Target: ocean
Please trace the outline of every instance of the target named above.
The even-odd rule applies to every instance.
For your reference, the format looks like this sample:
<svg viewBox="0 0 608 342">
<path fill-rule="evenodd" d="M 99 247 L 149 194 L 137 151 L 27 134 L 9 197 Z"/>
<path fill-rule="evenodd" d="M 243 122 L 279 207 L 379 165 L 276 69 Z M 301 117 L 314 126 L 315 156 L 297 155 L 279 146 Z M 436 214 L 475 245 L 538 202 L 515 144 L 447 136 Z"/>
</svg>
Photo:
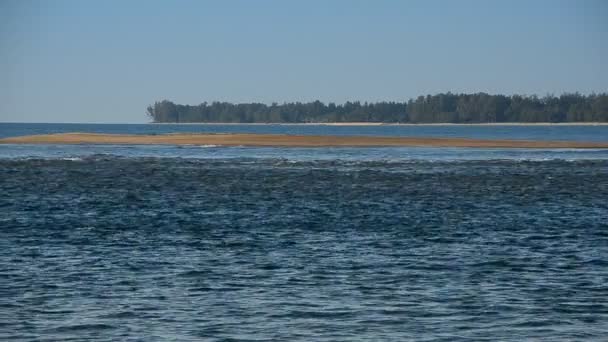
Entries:
<svg viewBox="0 0 608 342">
<path fill-rule="evenodd" d="M 438 148 L 265 148 L 197 146 L 0 145 L 0 338 L 20 341 L 69 340 L 216 341 L 512 341 L 603 340 L 608 334 L 608 150 L 550 150 Z M 70 131 L 143 134 L 175 132 L 243 132 L 301 134 L 456 136 L 479 138 L 608 141 L 608 126 L 386 126 L 192 125 L 104 125 L 0 124 L 0 137 Z"/>
</svg>

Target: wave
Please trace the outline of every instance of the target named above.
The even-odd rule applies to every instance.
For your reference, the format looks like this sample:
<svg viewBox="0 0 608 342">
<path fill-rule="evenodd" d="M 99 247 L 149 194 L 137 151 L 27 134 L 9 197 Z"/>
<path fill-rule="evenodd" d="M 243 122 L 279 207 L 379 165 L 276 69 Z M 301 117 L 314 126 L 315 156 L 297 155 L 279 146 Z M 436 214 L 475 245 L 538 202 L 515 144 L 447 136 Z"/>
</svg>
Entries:
<svg viewBox="0 0 608 342">
<path fill-rule="evenodd" d="M 121 167 L 121 165 L 139 165 L 142 170 L 149 167 L 176 168 L 198 168 L 219 169 L 230 168 L 279 170 L 286 169 L 309 171 L 316 170 L 343 171 L 347 172 L 364 170 L 384 172 L 403 172 L 430 173 L 437 172 L 438 168 L 448 168 L 462 172 L 470 172 L 475 168 L 477 172 L 493 172 L 502 168 L 517 165 L 523 167 L 527 165 L 548 167 L 566 165 L 594 166 L 608 169 L 608 159 L 545 158 L 541 157 L 531 158 L 462 159 L 390 159 L 364 160 L 342 159 L 309 159 L 248 157 L 218 158 L 148 156 L 130 157 L 107 154 L 95 154 L 90 156 L 34 157 L 0 158 L 0 166 L 18 165 L 23 163 L 35 166 L 50 163 L 58 167 L 62 163 L 93 163 L 98 164 L 102 167 Z"/>
</svg>

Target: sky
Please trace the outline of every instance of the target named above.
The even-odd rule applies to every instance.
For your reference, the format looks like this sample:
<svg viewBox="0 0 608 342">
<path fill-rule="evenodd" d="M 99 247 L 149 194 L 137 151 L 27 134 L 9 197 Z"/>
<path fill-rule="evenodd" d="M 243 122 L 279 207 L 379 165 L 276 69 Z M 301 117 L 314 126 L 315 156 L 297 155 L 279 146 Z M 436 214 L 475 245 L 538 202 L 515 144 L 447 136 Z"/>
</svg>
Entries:
<svg viewBox="0 0 608 342">
<path fill-rule="evenodd" d="M 148 104 L 165 99 L 184 104 L 218 101 L 264 103 L 320 100 L 326 102 L 404 100 L 420 95 L 444 92 L 485 92 L 495 94 L 545 94 L 608 92 L 608 0 L 417 1 L 296 0 L 140 1 L 133 0 L 63 1 L 0 0 L 0 122 L 54 122 L 143 123 L 148 121 L 144 111 Z"/>
</svg>

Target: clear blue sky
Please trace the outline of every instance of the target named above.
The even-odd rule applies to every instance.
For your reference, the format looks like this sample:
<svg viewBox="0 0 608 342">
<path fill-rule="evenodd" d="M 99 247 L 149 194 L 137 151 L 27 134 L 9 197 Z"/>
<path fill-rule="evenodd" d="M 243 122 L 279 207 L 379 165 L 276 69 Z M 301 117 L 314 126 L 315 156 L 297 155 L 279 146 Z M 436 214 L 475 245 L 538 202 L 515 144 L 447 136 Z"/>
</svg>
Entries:
<svg viewBox="0 0 608 342">
<path fill-rule="evenodd" d="M 608 91 L 608 1 L 378 1 L 225 1 L 0 1 L 0 121 L 25 122 L 146 122 L 145 107 L 157 100 L 168 99 L 178 103 L 197 104 L 204 101 L 263 102 L 307 101 L 317 99 L 334 102 L 392 100 L 404 100 L 422 94 L 442 92 L 473 92 L 539 94 L 579 91 L 583 93 Z"/>
</svg>

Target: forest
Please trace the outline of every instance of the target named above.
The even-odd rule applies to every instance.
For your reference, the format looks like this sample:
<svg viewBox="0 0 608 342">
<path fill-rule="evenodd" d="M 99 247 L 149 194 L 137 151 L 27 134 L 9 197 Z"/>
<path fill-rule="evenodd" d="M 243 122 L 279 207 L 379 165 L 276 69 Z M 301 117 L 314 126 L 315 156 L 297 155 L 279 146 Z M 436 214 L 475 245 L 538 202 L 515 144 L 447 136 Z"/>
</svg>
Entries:
<svg viewBox="0 0 608 342">
<path fill-rule="evenodd" d="M 608 122 L 608 93 L 584 95 L 577 93 L 565 93 L 560 96 L 548 95 L 543 97 L 518 95 L 492 95 L 484 93 L 466 94 L 448 93 L 423 96 L 403 102 L 347 102 L 343 104 L 325 103 L 318 101 L 304 103 L 298 102 L 278 104 L 214 102 L 204 102 L 198 105 L 183 105 L 164 100 L 147 107 L 147 114 L 154 123 L 304 123 L 361 122 L 400 123 L 462 123 L 553 122 Z"/>
</svg>

